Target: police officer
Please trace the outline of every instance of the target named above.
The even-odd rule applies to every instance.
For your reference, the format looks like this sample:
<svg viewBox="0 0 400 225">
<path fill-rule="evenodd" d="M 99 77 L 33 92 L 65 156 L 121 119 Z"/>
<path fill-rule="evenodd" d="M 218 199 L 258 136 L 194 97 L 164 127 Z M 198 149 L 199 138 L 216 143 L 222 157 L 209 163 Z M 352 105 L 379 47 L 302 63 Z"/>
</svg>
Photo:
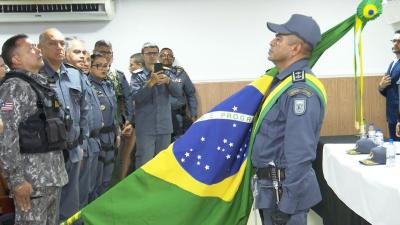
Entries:
<svg viewBox="0 0 400 225">
<path fill-rule="evenodd" d="M 84 151 L 80 169 L 79 180 L 79 192 L 80 208 L 83 208 L 89 201 L 94 199 L 95 195 L 94 191 L 96 186 L 97 176 L 98 158 L 100 150 L 100 140 L 99 138 L 103 120 L 99 100 L 93 90 L 86 74 L 83 73 L 87 59 L 88 52 L 86 50 L 83 41 L 73 38 L 66 38 L 66 43 L 65 47 L 66 53 L 66 61 L 65 66 L 68 68 L 79 68 L 81 71 L 81 76 L 84 81 L 86 91 L 88 95 L 88 99 L 89 111 L 88 115 L 89 139 L 83 141 L 82 147 Z"/>
<path fill-rule="evenodd" d="M 99 53 L 103 55 L 106 59 L 110 67 L 107 73 L 107 79 L 109 79 L 113 85 L 115 92 L 117 100 L 118 106 L 116 118 L 118 123 L 121 128 L 121 133 L 123 138 L 121 147 L 123 151 L 119 151 L 118 154 L 115 165 L 115 172 L 113 176 L 113 184 L 117 182 L 122 179 L 121 168 L 122 161 L 121 156 L 126 152 L 130 152 L 132 147 L 135 140 L 134 129 L 134 111 L 132 95 L 129 85 L 123 72 L 117 70 L 111 66 L 113 62 L 113 53 L 112 44 L 108 41 L 100 40 L 95 43 L 93 53 Z"/>
<path fill-rule="evenodd" d="M 103 123 L 100 132 L 100 136 L 101 148 L 98 165 L 98 172 L 97 176 L 98 178 L 96 190 L 96 195 L 98 196 L 105 192 L 109 188 L 114 167 L 114 163 L 117 149 L 120 141 L 119 130 L 119 126 L 115 119 L 117 111 L 117 102 L 114 90 L 111 82 L 107 78 L 107 72 L 109 68 L 109 64 L 104 56 L 98 53 L 94 53 L 91 57 L 91 67 L 89 80 L 100 102 L 100 108 L 103 118 Z"/>
<path fill-rule="evenodd" d="M 66 139 L 60 135 L 65 135 L 65 126 L 59 116 L 59 104 L 55 93 L 38 73 L 43 64 L 40 50 L 23 33 L 12 37 L 5 42 L 2 48 L 2 54 L 6 63 L 12 70 L 7 74 L 4 83 L 0 86 L 1 116 L 5 124 L 4 133 L 0 135 L 0 166 L 7 178 L 9 187 L 12 191 L 15 205 L 15 224 L 21 225 L 26 224 L 38 225 L 47 224 L 56 224 L 60 197 L 61 187 L 67 183 L 68 179 L 64 164 L 62 149 L 66 144 Z M 50 121 L 56 122 L 60 126 L 46 126 L 46 122 L 56 125 Z M 51 128 L 47 132 L 46 128 Z"/>
<path fill-rule="evenodd" d="M 396 124 L 399 118 L 399 93 L 398 89 L 400 74 L 400 65 L 399 61 L 400 57 L 400 30 L 395 32 L 392 40 L 392 51 L 395 55 L 396 59 L 392 62 L 390 64 L 385 75 L 381 79 L 378 86 L 380 94 L 386 98 L 386 118 L 388 123 L 388 127 L 390 138 L 394 140 L 398 140 L 400 138 L 396 136 Z"/>
<path fill-rule="evenodd" d="M 268 29 L 275 33 L 275 37 L 270 43 L 270 49 L 268 53 L 268 59 L 276 65 L 278 72 L 271 85 L 269 93 L 274 89 L 285 79 L 289 77 L 293 82 L 292 86 L 279 96 L 276 102 L 262 119 L 261 126 L 257 134 L 253 145 L 252 162 L 256 172 L 256 182 L 257 194 L 255 198 L 256 206 L 259 210 L 264 225 L 276 224 L 307 225 L 307 213 L 310 207 L 321 201 L 321 195 L 314 171 L 312 167 L 312 162 L 315 158 L 321 125 L 324 114 L 323 101 L 317 93 L 304 80 L 304 73 L 312 74 L 308 64 L 312 50 L 321 39 L 320 27 L 311 17 L 297 14 L 293 14 L 287 23 L 279 25 L 267 22 Z"/>
<path fill-rule="evenodd" d="M 44 59 L 44 65 L 40 72 L 45 75 L 58 95 L 61 102 L 62 112 L 67 119 L 68 141 L 68 146 L 64 152 L 66 157 L 66 167 L 69 179 L 68 183 L 63 189 L 61 195 L 60 216 L 60 220 L 63 221 L 67 219 L 79 210 L 79 173 L 80 163 L 82 159 L 84 146 L 83 140 L 87 140 L 89 135 L 88 122 L 88 115 L 89 109 L 87 101 L 87 93 L 85 87 L 84 81 L 81 76 L 80 71 L 72 67 L 68 68 L 63 62 L 65 58 L 65 39 L 62 33 L 58 30 L 54 28 L 49 28 L 39 35 L 39 48 L 41 49 Z"/>
<path fill-rule="evenodd" d="M 154 73 L 154 65 L 157 61 L 159 53 L 159 49 L 157 45 L 150 43 L 144 43 L 141 53 L 145 63 L 143 70 L 137 73 L 133 73 L 131 79 L 131 85 L 133 93 L 133 97 L 135 102 L 136 135 L 137 139 L 136 160 L 135 165 L 137 169 L 155 156 L 159 152 L 167 147 L 170 143 L 172 130 L 171 107 L 169 101 L 169 95 L 180 96 L 181 92 L 177 83 L 161 71 Z"/>
<path fill-rule="evenodd" d="M 166 73 L 170 73 L 172 78 L 178 83 L 181 89 L 182 95 L 177 97 L 172 96 L 170 97 L 172 114 L 173 128 L 172 140 L 174 141 L 185 132 L 188 128 L 197 118 L 197 104 L 196 91 L 194 86 L 191 80 L 183 68 L 179 66 L 173 66 L 174 60 L 175 60 L 173 52 L 170 48 L 163 48 L 160 52 L 159 58 L 163 66 L 167 67 L 171 70 L 167 70 Z M 186 110 L 188 108 L 189 115 L 187 115 Z"/>
</svg>

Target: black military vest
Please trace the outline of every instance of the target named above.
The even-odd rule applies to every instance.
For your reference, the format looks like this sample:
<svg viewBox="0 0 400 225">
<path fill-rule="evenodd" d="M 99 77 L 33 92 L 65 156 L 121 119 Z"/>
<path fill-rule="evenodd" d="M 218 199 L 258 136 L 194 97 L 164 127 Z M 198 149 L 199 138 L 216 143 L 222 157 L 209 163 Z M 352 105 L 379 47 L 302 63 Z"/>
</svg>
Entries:
<svg viewBox="0 0 400 225">
<path fill-rule="evenodd" d="M 7 73 L 2 83 L 11 78 L 17 78 L 23 80 L 29 84 L 35 92 L 37 96 L 37 106 L 38 110 L 32 115 L 25 120 L 20 122 L 18 129 L 19 136 L 20 152 L 23 153 L 42 153 L 62 150 L 67 148 L 67 134 L 65 124 L 61 118 L 59 113 L 60 107 L 58 99 L 55 91 L 46 85 L 40 83 L 31 77 L 21 72 L 13 71 Z"/>
</svg>

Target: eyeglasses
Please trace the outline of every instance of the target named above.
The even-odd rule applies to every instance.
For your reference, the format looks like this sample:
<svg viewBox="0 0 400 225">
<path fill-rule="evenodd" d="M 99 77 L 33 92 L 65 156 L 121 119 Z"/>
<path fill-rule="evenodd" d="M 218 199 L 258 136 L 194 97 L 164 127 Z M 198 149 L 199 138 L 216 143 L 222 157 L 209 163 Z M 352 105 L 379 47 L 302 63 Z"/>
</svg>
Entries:
<svg viewBox="0 0 400 225">
<path fill-rule="evenodd" d="M 153 56 L 153 57 L 158 55 L 160 53 L 158 52 L 146 52 L 142 54 L 145 54 L 143 55 L 149 56 Z"/>
<path fill-rule="evenodd" d="M 98 70 L 101 69 L 109 69 L 110 67 L 110 65 L 108 64 L 96 64 L 91 66 L 94 67 Z"/>
</svg>

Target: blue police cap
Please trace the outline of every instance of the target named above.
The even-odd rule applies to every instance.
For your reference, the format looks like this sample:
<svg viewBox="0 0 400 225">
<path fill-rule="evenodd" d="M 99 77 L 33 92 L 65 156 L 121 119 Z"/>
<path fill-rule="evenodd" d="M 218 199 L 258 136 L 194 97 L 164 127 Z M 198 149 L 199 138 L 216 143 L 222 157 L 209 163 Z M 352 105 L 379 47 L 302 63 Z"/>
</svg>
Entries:
<svg viewBox="0 0 400 225">
<path fill-rule="evenodd" d="M 350 149 L 350 150 L 346 152 L 351 155 L 364 154 L 369 154 L 371 151 L 371 149 L 377 146 L 372 140 L 366 138 L 362 138 L 356 142 L 356 146 L 355 149 Z"/>
<path fill-rule="evenodd" d="M 268 29 L 275 33 L 280 34 L 291 34 L 295 35 L 307 43 L 311 45 L 313 49 L 321 39 L 321 34 L 320 27 L 312 17 L 307 16 L 299 14 L 293 14 L 289 20 L 289 21 L 283 24 L 278 24 L 267 22 Z"/>
<path fill-rule="evenodd" d="M 378 146 L 371 149 L 370 157 L 367 159 L 361 160 L 359 161 L 361 164 L 369 166 L 374 165 L 382 165 L 386 164 L 386 148 L 381 146 Z"/>
</svg>

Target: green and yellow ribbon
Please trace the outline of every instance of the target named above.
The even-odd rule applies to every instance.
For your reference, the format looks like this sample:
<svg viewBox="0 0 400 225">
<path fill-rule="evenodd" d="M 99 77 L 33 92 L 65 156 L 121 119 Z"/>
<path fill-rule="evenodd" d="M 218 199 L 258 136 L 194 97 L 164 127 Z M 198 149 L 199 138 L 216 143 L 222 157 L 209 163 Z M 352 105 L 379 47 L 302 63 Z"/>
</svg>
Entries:
<svg viewBox="0 0 400 225">
<path fill-rule="evenodd" d="M 376 19 L 382 12 L 382 0 L 363 0 L 359 5 L 355 16 L 354 33 L 354 85 L 355 91 L 354 100 L 355 108 L 354 112 L 355 120 L 355 128 L 362 134 L 366 133 L 364 126 L 364 91 L 363 93 L 364 85 L 364 73 L 363 69 L 362 46 L 362 31 L 368 21 Z"/>
</svg>

